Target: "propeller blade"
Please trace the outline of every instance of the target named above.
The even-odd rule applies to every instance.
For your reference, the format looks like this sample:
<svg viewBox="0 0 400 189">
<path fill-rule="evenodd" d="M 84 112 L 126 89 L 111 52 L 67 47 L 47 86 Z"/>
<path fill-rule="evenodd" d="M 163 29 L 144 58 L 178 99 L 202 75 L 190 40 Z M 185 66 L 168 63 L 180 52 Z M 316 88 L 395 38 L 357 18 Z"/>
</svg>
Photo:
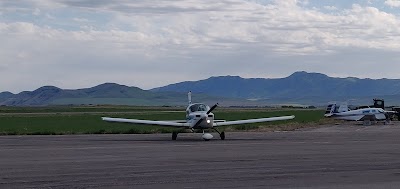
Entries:
<svg viewBox="0 0 400 189">
<path fill-rule="evenodd" d="M 207 111 L 207 115 L 213 111 L 219 104 L 217 103 L 211 107 L 210 110 Z"/>
<path fill-rule="evenodd" d="M 204 119 L 202 118 L 198 120 L 193 127 L 194 128 L 198 126 Z"/>
</svg>

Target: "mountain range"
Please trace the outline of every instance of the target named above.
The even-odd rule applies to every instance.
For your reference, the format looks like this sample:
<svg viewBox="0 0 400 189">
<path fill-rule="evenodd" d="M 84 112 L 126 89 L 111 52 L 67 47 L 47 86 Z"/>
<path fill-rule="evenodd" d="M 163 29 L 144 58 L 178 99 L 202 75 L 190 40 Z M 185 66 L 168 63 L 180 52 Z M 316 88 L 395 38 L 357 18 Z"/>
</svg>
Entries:
<svg viewBox="0 0 400 189">
<path fill-rule="evenodd" d="M 103 84 L 89 88 L 72 90 L 70 89 L 62 89 L 52 86 L 44 86 L 32 91 L 26 91 L 16 94 L 5 92 L 0 93 L 0 105 L 7 106 L 34 106 L 57 105 L 125 105 L 148 106 L 181 106 L 187 104 L 187 93 L 175 92 L 154 92 L 145 90 L 135 87 L 130 87 L 114 83 L 105 83 Z M 241 103 L 246 102 L 246 100 L 220 97 L 214 97 L 202 94 L 194 94 L 193 98 L 200 101 L 211 104 L 217 102 L 223 102 L 228 105 L 235 105 L 235 103 Z"/>
<path fill-rule="evenodd" d="M 0 93 L 0 105 L 17 106 L 36 106 L 60 104 L 115 104 L 138 105 L 183 105 L 187 103 L 186 94 L 189 90 L 193 92 L 195 101 L 199 101 L 212 103 L 219 102 L 223 102 L 227 105 L 255 105 L 290 104 L 323 105 L 331 101 L 340 101 L 351 100 L 356 104 L 369 104 L 373 98 L 384 98 L 388 104 L 394 105 L 400 103 L 400 79 L 363 79 L 351 77 L 345 78 L 337 78 L 318 73 L 296 72 L 289 76 L 284 78 L 269 79 L 261 78 L 242 78 L 238 76 L 219 76 L 197 81 L 186 81 L 148 90 L 143 90 L 136 87 L 130 87 L 113 83 L 106 83 L 90 88 L 72 90 L 68 89 L 62 89 L 52 86 L 45 86 L 33 91 L 26 91 L 16 94 L 5 92 Z"/>
</svg>

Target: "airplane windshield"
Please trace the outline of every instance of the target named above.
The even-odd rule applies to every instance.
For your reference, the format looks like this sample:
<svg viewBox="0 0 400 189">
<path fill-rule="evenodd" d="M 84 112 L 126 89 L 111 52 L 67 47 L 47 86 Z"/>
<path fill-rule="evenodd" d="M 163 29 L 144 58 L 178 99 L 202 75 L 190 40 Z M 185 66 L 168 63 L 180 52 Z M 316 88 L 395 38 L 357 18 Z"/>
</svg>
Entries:
<svg viewBox="0 0 400 189">
<path fill-rule="evenodd" d="M 207 106 L 203 104 L 195 104 L 191 106 L 190 109 L 191 112 L 202 111 L 207 111 Z"/>
</svg>

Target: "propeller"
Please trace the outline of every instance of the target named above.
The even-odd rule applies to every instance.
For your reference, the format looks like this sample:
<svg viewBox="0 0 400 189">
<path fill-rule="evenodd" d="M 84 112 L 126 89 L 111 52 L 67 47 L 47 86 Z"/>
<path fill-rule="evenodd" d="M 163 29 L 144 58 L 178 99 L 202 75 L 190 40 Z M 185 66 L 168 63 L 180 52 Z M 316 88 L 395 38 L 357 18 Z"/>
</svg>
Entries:
<svg viewBox="0 0 400 189">
<path fill-rule="evenodd" d="M 210 110 L 208 110 L 206 114 L 208 115 L 210 113 L 220 104 L 217 103 L 211 107 Z"/>
<path fill-rule="evenodd" d="M 195 128 L 205 119 L 202 118 L 198 120 L 193 127 Z"/>
<path fill-rule="evenodd" d="M 208 115 L 210 113 L 220 104 L 217 103 L 211 107 L 210 110 L 208 110 L 206 114 Z M 205 118 L 202 118 L 198 120 L 193 127 L 197 127 L 204 119 Z"/>
</svg>

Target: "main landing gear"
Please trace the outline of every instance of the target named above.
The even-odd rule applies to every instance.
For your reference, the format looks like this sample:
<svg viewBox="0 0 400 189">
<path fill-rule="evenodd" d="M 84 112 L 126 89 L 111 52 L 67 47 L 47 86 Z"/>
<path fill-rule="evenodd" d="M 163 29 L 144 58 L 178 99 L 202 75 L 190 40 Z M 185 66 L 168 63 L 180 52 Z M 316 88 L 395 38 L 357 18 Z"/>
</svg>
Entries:
<svg viewBox="0 0 400 189">
<path fill-rule="evenodd" d="M 176 140 L 177 138 L 178 133 L 177 132 L 173 132 L 172 135 L 172 140 Z"/>
<path fill-rule="evenodd" d="M 216 129 L 214 127 L 214 130 L 218 133 L 219 133 L 221 140 L 224 140 L 225 138 L 225 133 L 224 132 L 220 132 Z"/>
</svg>

